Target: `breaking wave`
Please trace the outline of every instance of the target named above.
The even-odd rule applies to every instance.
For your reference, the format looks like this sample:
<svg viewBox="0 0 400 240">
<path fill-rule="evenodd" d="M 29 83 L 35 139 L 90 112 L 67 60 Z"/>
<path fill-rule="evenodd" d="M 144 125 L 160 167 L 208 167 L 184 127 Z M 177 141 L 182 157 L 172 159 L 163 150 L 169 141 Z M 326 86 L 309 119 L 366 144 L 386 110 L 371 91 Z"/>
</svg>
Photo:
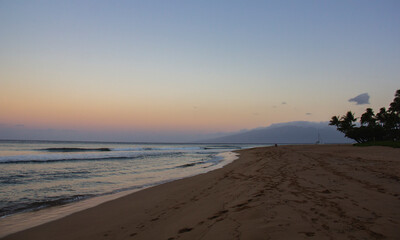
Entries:
<svg viewBox="0 0 400 240">
<path fill-rule="evenodd" d="M 117 153 L 97 154 L 48 154 L 26 155 L 4 156 L 0 156 L 0 163 L 26 163 L 45 162 L 68 161 L 73 161 L 96 160 L 101 160 L 124 159 L 129 159 L 146 157 L 169 156 L 181 155 L 183 152 L 172 152 L 168 153 L 164 152 L 156 153 L 158 152 L 119 152 L 121 153 L 115 152 Z"/>
</svg>

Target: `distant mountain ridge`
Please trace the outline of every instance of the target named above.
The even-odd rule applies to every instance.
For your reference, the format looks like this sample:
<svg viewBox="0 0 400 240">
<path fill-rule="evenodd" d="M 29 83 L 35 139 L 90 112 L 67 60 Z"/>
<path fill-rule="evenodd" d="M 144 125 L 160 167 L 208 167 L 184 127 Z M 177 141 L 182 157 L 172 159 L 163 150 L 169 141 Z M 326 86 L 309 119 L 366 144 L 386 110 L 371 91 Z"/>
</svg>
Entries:
<svg viewBox="0 0 400 240">
<path fill-rule="evenodd" d="M 273 124 L 267 127 L 254 129 L 233 134 L 227 136 L 210 139 L 201 142 L 210 143 L 268 143 L 272 144 L 277 143 L 300 143 L 298 144 L 316 143 L 319 134 L 321 143 L 352 143 L 353 141 L 345 137 L 344 134 L 336 130 L 336 128 L 328 125 L 328 122 L 318 122 L 296 121 L 297 122 L 292 122 Z"/>
</svg>

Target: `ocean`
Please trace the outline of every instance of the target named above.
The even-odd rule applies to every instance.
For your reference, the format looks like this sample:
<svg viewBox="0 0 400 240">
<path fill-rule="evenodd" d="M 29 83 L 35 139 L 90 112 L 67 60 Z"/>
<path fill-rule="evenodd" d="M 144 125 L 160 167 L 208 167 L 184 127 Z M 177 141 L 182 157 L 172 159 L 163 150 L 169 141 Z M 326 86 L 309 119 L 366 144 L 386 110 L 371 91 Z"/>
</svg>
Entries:
<svg viewBox="0 0 400 240">
<path fill-rule="evenodd" d="M 40 210 L 56 206 L 68 204 L 95 197 L 109 195 L 131 190 L 137 190 L 175 180 L 207 172 L 222 167 L 233 160 L 235 156 L 231 151 L 258 146 L 246 144 L 184 144 L 138 143 L 81 142 L 27 141 L 8 141 L 0 140 L 0 217 L 4 219 L 12 215 Z"/>
</svg>

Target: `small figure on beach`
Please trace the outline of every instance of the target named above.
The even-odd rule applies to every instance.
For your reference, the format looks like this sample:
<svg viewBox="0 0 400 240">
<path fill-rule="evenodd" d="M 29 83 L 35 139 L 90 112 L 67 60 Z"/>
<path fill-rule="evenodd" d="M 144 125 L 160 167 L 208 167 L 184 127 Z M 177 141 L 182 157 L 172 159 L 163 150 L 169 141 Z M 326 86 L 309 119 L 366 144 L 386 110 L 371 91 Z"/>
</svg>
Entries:
<svg viewBox="0 0 400 240">
<path fill-rule="evenodd" d="M 278 145 L 276 144 L 273 145 L 276 147 L 278 147 Z"/>
</svg>

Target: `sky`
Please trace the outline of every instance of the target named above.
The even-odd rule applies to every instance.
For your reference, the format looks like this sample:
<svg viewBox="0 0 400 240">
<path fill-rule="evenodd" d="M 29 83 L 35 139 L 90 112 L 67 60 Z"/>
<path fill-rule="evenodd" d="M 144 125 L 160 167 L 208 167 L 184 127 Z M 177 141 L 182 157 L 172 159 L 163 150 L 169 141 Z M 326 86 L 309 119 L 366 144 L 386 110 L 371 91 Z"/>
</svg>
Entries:
<svg viewBox="0 0 400 240">
<path fill-rule="evenodd" d="M 44 1 L 0 0 L 0 139 L 35 139 L 139 141 L 181 141 L 266 126 L 275 123 L 295 121 L 328 121 L 334 115 L 339 115 L 351 110 L 360 116 L 367 106 L 377 111 L 382 107 L 387 107 L 400 87 L 400 1 L 255 1 L 72 1 Z M 348 101 L 362 94 L 369 95 L 368 102 Z"/>
</svg>

